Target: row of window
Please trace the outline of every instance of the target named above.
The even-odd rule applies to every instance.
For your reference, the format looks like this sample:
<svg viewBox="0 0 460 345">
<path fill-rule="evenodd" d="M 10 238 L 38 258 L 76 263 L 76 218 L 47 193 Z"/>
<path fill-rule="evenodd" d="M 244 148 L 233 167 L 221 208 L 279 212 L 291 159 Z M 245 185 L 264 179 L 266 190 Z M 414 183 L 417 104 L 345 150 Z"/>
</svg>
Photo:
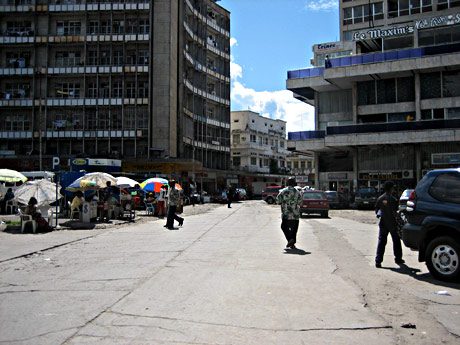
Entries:
<svg viewBox="0 0 460 345">
<path fill-rule="evenodd" d="M 86 97 L 89 98 L 148 98 L 149 86 L 148 81 L 139 81 L 135 82 L 129 81 L 123 83 L 122 81 L 114 81 L 110 84 L 107 80 L 107 82 L 89 82 L 86 87 Z M 55 84 L 54 89 L 54 96 L 57 98 L 81 98 L 83 94 L 81 84 L 78 82 L 64 82 Z M 5 83 L 5 91 L 0 94 L 0 99 L 21 99 L 28 98 L 31 96 L 29 83 Z"/>
<path fill-rule="evenodd" d="M 384 18 L 383 9 L 384 3 L 381 2 L 376 3 L 343 8 L 343 25 L 355 24 L 369 21 L 382 19 Z M 387 0 L 388 14 L 388 18 L 393 18 L 403 16 L 429 12 L 433 11 L 433 0 Z M 438 11 L 449 8 L 460 7 L 460 0 L 438 0 L 436 8 Z"/>
<path fill-rule="evenodd" d="M 358 99 L 358 105 L 366 105 L 381 104 L 401 102 L 410 102 L 415 100 L 415 96 L 414 77 L 404 77 L 402 78 L 396 78 L 379 80 L 375 80 L 357 83 Z"/>
<path fill-rule="evenodd" d="M 104 21 L 90 20 L 87 27 L 86 32 L 87 35 L 105 34 L 149 34 L 150 28 L 150 24 L 149 19 L 138 19 L 118 20 L 111 20 L 109 19 Z M 5 36 L 33 36 L 34 32 L 31 21 L 9 21 L 5 32 L 4 33 Z M 56 21 L 56 35 L 60 36 L 77 35 L 82 35 L 82 21 L 65 20 L 67 21 Z"/>
<path fill-rule="evenodd" d="M 460 71 L 443 71 L 441 72 L 437 72 L 421 74 L 420 75 L 421 98 L 426 99 L 446 97 L 460 97 Z"/>
<path fill-rule="evenodd" d="M 383 1 L 378 3 L 368 4 L 351 7 L 345 8 L 343 10 L 343 25 L 355 24 L 375 20 L 379 20 L 384 18 L 383 9 Z"/>
<path fill-rule="evenodd" d="M 257 143 L 257 142 L 261 145 L 276 147 L 280 146 L 278 147 L 284 148 L 285 143 L 281 140 L 280 142 L 278 139 L 268 139 L 270 138 L 260 136 L 258 137 L 255 135 L 251 134 L 250 137 L 250 142 L 253 143 Z M 239 134 L 234 134 L 233 137 L 233 143 L 235 144 L 239 144 L 246 141 L 246 137 Z"/>
<path fill-rule="evenodd" d="M 358 123 L 362 124 L 369 123 L 379 123 L 402 122 L 408 122 L 415 121 L 415 112 L 403 112 L 401 113 L 392 113 L 374 114 L 362 115 L 358 116 Z M 426 109 L 421 111 L 421 120 L 445 120 L 460 119 L 460 108 L 441 108 L 439 109 Z"/>
</svg>

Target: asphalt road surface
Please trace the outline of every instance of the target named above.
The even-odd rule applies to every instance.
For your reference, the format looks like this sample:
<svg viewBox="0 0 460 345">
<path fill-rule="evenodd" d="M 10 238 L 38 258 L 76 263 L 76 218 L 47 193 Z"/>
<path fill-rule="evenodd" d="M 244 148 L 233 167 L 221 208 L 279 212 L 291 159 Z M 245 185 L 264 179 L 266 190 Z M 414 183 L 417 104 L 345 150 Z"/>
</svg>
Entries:
<svg viewBox="0 0 460 345">
<path fill-rule="evenodd" d="M 437 282 L 430 277 L 424 265 L 417 262 L 417 254 L 404 248 L 406 266 L 394 265 L 390 238 L 382 270 L 373 265 L 378 228 L 369 213 L 332 211 L 329 219 L 310 217 L 301 220 L 298 238 L 298 251 L 284 252 L 285 240 L 279 227 L 280 219 L 279 208 L 260 201 L 233 204 L 233 209 L 220 206 L 192 210 L 181 229 L 170 231 L 163 228 L 164 222 L 150 219 L 112 229 L 77 231 L 60 231 L 43 235 L 23 234 L 0 234 L 0 344 L 245 344 L 458 344 L 460 335 L 460 285 Z M 409 324 L 417 328 L 402 328 Z"/>
</svg>

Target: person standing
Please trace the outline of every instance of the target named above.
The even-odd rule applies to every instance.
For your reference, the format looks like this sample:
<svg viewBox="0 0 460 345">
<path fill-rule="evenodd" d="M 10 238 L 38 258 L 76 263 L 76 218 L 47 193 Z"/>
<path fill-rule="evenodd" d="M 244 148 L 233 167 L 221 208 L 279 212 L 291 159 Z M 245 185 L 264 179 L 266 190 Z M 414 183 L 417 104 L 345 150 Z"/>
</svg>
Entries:
<svg viewBox="0 0 460 345">
<path fill-rule="evenodd" d="M 399 265 L 406 263 L 402 258 L 402 250 L 401 241 L 397 230 L 396 213 L 398 209 L 398 200 L 392 195 L 394 188 L 394 183 L 388 180 L 384 185 L 384 193 L 378 199 L 375 206 L 376 217 L 380 219 L 379 226 L 379 233 L 377 251 L 375 259 L 375 266 L 378 268 L 382 268 L 381 264 L 383 260 L 388 234 L 391 234 L 393 245 L 393 250 L 395 258 L 395 263 Z"/>
<path fill-rule="evenodd" d="M 177 206 L 179 205 L 180 201 L 180 191 L 175 188 L 176 182 L 172 179 L 169 183 L 169 191 L 167 201 L 168 199 L 168 205 L 167 222 L 165 226 L 167 229 L 172 230 L 174 229 L 174 220 L 178 221 L 180 227 L 184 224 L 184 219 L 176 215 Z"/>
<path fill-rule="evenodd" d="M 302 196 L 301 192 L 296 189 L 296 181 L 294 177 L 290 177 L 287 182 L 287 187 L 280 191 L 277 197 L 277 203 L 281 205 L 282 219 L 281 228 L 286 238 L 287 242 L 286 249 L 296 249 L 295 242 L 296 244 L 296 237 L 299 225 L 300 212 L 300 208 L 302 201 Z"/>
</svg>

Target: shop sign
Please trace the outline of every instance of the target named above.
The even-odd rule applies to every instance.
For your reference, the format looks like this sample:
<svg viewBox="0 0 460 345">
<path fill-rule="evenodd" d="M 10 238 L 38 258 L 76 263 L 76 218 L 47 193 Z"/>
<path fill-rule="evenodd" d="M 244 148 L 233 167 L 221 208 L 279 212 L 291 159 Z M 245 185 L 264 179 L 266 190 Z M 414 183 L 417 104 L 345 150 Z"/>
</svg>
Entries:
<svg viewBox="0 0 460 345">
<path fill-rule="evenodd" d="M 456 165 L 460 164 L 460 153 L 435 153 L 437 154 L 432 154 L 431 159 L 432 157 L 432 164 L 435 165 Z"/>
<path fill-rule="evenodd" d="M 331 43 L 326 43 L 318 44 L 314 46 L 316 48 L 313 50 L 318 51 L 323 51 L 336 50 L 342 48 L 342 44 L 341 44 L 337 42 L 329 42 Z"/>
<path fill-rule="evenodd" d="M 360 173 L 359 175 L 359 179 L 362 180 L 398 180 L 403 178 L 403 176 L 402 171 L 398 171 L 394 172 L 378 172 Z"/>
<path fill-rule="evenodd" d="M 78 166 L 82 166 L 87 164 L 87 160 L 85 159 L 79 158 L 72 160 L 72 165 Z"/>
<path fill-rule="evenodd" d="M 400 27 L 395 26 L 395 27 L 381 29 L 375 28 L 362 32 L 355 32 L 353 35 L 353 41 L 361 40 L 374 39 L 390 37 L 409 35 L 414 33 L 415 29 L 414 25 L 408 25 Z"/>
<path fill-rule="evenodd" d="M 440 26 L 452 25 L 460 23 L 460 13 L 455 13 L 457 14 L 453 14 L 440 16 L 429 18 L 418 20 L 415 22 L 415 26 L 417 29 L 421 29 L 432 28 Z"/>
<path fill-rule="evenodd" d="M 299 183 L 304 183 L 308 182 L 308 176 L 296 176 L 295 179 L 296 177 L 296 182 Z"/>
<path fill-rule="evenodd" d="M 328 173 L 328 175 L 327 176 L 329 181 L 334 180 L 347 180 L 348 178 L 348 174 L 346 173 Z"/>
</svg>

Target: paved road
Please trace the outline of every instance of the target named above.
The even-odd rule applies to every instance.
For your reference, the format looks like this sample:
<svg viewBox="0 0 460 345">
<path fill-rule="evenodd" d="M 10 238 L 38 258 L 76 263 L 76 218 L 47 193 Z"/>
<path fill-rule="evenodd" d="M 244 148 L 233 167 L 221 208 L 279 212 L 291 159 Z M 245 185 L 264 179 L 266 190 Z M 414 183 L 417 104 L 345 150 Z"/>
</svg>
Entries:
<svg viewBox="0 0 460 345">
<path fill-rule="evenodd" d="M 0 263 L 0 344 L 282 344 L 458 344 L 460 333 L 460 286 L 432 281 L 423 265 L 416 262 L 416 254 L 406 251 L 407 267 L 399 268 L 392 263 L 391 254 L 385 258 L 383 270 L 373 268 L 373 258 L 377 226 L 335 216 L 330 219 L 308 218 L 301 221 L 298 243 L 302 250 L 288 254 L 283 249 L 285 242 L 279 227 L 279 209 L 259 201 L 252 201 L 235 205 L 232 209 L 217 207 L 209 213 L 187 217 L 183 229 L 172 231 L 164 230 L 162 222 L 150 221 L 109 230 L 102 230 L 77 239 L 72 232 L 62 235 L 62 243 L 73 242 L 34 254 Z M 33 243 L 47 238 L 30 235 L 2 236 L 2 241 L 16 241 L 13 236 L 23 236 Z M 417 329 L 400 328 L 402 323 L 416 323 Z M 451 296 L 435 295 L 438 290 L 447 290 Z"/>
</svg>

